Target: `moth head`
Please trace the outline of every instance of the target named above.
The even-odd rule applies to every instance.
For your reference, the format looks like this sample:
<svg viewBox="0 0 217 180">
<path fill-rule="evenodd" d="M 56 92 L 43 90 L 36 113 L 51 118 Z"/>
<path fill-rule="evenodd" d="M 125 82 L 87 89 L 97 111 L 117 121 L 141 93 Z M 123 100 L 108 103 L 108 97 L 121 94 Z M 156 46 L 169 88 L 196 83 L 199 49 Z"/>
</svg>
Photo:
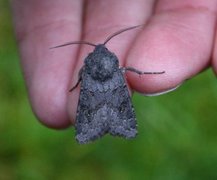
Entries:
<svg viewBox="0 0 217 180">
<path fill-rule="evenodd" d="M 119 66 L 118 60 L 116 56 L 111 52 L 103 45 L 97 45 L 94 51 L 88 55 L 89 56 L 85 59 L 85 63 L 87 71 L 91 76 L 93 79 L 101 81 L 105 81 L 113 77 L 114 72 L 118 70 Z"/>
</svg>

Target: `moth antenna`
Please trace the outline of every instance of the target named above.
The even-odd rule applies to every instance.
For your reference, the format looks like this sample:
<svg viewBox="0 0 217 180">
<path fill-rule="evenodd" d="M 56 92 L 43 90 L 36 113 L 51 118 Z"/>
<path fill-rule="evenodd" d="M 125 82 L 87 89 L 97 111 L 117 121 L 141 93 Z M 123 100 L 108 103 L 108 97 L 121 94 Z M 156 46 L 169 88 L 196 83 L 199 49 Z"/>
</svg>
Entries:
<svg viewBox="0 0 217 180">
<path fill-rule="evenodd" d="M 74 42 L 69 42 L 64 44 L 52 47 L 50 49 L 62 47 L 75 44 L 84 44 L 96 47 L 96 45 L 92 43 L 85 41 L 72 41 Z"/>
<path fill-rule="evenodd" d="M 145 25 L 143 24 L 135 26 L 133 26 L 128 28 L 122 29 L 118 31 L 106 38 L 106 39 L 103 44 L 104 45 L 114 37 L 126 31 L 137 28 Z"/>
</svg>

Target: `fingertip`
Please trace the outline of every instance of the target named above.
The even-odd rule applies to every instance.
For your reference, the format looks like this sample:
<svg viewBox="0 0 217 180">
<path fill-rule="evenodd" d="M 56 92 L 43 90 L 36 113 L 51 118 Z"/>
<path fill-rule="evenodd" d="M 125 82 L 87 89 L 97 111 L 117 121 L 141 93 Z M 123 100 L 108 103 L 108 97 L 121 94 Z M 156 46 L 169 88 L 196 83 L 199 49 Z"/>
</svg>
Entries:
<svg viewBox="0 0 217 180">
<path fill-rule="evenodd" d="M 44 125 L 50 128 L 57 129 L 64 129 L 69 127 L 71 123 L 69 120 L 68 116 L 66 114 L 65 110 L 56 106 L 55 108 L 54 102 L 50 102 L 52 103 L 52 107 L 50 106 L 43 105 L 39 105 L 32 103 L 32 108 L 33 112 L 39 121 L 40 122 Z"/>
<path fill-rule="evenodd" d="M 44 81 L 39 80 L 41 79 L 36 78 L 33 82 L 35 82 L 30 86 L 29 87 L 29 97 L 32 108 L 33 111 L 36 116 L 40 122 L 48 127 L 56 129 L 63 129 L 68 127 L 71 123 L 68 116 L 66 108 L 67 96 L 66 91 L 66 87 L 63 85 L 58 86 L 59 83 L 54 82 L 55 80 L 51 78 L 51 79 L 47 78 L 49 79 L 44 78 Z M 57 78 L 56 79 L 58 82 Z"/>
<path fill-rule="evenodd" d="M 157 93 L 169 90 L 177 86 L 187 79 L 193 75 L 192 71 L 191 67 L 186 67 L 184 63 L 180 60 L 178 55 L 170 55 L 164 52 L 166 50 L 160 50 L 154 47 L 153 50 L 140 52 L 141 49 L 136 47 L 132 49 L 133 53 L 128 56 L 127 62 L 127 66 L 131 66 L 140 71 L 149 72 L 165 72 L 158 74 L 146 74 L 140 75 L 131 72 L 127 73 L 127 76 L 131 86 L 133 89 L 141 93 L 150 94 Z M 138 55 L 139 54 L 142 56 L 138 57 Z M 168 50 L 170 47 L 168 45 Z M 156 53 L 159 52 L 159 55 Z M 192 74 L 189 74 L 190 71 Z"/>
</svg>

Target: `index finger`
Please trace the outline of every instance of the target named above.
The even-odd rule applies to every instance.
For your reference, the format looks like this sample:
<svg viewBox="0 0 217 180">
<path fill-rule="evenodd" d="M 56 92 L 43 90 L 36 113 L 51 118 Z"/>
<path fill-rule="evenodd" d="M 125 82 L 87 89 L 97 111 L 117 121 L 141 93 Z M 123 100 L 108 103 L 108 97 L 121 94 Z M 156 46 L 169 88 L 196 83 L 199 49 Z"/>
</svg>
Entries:
<svg viewBox="0 0 217 180">
<path fill-rule="evenodd" d="M 70 123 L 66 108 L 67 96 L 69 88 L 69 80 L 72 74 L 77 52 L 78 46 L 74 48 L 69 47 L 52 50 L 49 49 L 50 47 L 64 43 L 70 40 L 79 40 L 81 35 L 83 1 L 77 0 L 70 1 L 66 0 L 13 0 L 12 5 L 14 20 L 16 35 L 20 51 L 21 61 L 21 65 L 23 69 L 29 96 L 33 111 L 41 122 L 51 127 L 58 128 L 67 127 Z"/>
</svg>

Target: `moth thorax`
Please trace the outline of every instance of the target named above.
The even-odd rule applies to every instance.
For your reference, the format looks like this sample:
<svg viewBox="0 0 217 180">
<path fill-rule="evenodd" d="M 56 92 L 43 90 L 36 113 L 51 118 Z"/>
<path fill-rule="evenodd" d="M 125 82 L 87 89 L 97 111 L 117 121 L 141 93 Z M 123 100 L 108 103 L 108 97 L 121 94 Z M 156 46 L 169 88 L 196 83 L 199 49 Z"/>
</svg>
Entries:
<svg viewBox="0 0 217 180">
<path fill-rule="evenodd" d="M 115 59 L 113 59 L 109 57 L 103 57 L 102 59 L 95 63 L 93 67 L 92 66 L 91 74 L 92 78 L 96 80 L 103 81 L 105 81 L 111 78 L 112 78 L 113 75 L 116 69 L 116 64 L 114 60 Z"/>
</svg>

